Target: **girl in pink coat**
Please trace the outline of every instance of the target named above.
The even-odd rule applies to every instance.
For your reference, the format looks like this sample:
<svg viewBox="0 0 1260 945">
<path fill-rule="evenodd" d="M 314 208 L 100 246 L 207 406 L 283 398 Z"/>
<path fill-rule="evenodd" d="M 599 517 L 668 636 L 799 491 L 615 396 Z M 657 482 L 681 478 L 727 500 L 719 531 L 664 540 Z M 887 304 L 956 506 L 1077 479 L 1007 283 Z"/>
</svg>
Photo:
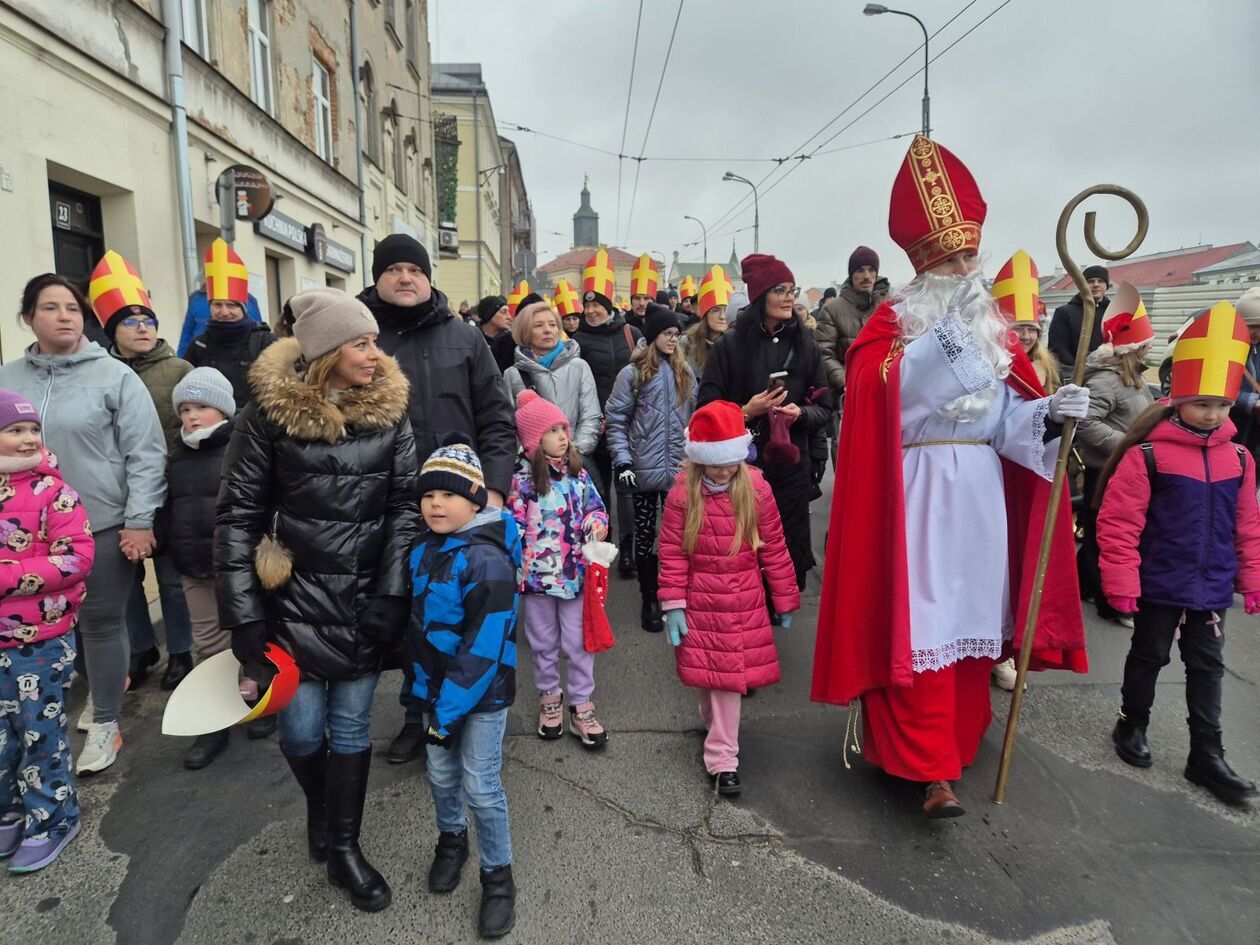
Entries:
<svg viewBox="0 0 1260 945">
<path fill-rule="evenodd" d="M 72 633 L 94 555 L 94 545 L 86 514 L 77 494 L 62 480 L 55 458 L 42 447 L 40 416 L 26 397 L 0 389 L 0 859 L 7 859 L 10 873 L 32 872 L 52 863 L 80 829 L 66 720 L 67 685 L 75 656 Z"/>
<path fill-rule="evenodd" d="M 687 460 L 666 499 L 660 539 L 660 601 L 681 682 L 700 690 L 699 712 L 707 729 L 703 761 L 719 795 L 735 795 L 742 789 L 738 775 L 738 734 L 741 699 L 749 690 L 777 683 L 781 675 L 767 608 L 765 586 L 786 630 L 800 606 L 800 597 L 776 502 L 760 472 L 744 463 L 751 441 L 738 405 L 717 400 L 697 410 L 688 425 Z"/>
</svg>

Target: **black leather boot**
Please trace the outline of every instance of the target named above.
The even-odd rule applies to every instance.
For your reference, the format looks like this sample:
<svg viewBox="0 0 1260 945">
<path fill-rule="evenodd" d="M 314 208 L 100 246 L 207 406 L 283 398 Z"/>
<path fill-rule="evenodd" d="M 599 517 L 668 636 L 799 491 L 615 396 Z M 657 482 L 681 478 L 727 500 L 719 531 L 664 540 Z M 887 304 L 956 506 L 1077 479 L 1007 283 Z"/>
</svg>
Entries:
<svg viewBox="0 0 1260 945">
<path fill-rule="evenodd" d="M 488 871 L 481 871 L 480 875 L 482 890 L 479 918 L 479 934 L 485 938 L 496 938 L 507 934 L 513 928 L 515 916 L 514 909 L 516 890 L 510 864 Z"/>
<path fill-rule="evenodd" d="M 368 863 L 359 846 L 359 839 L 371 757 L 371 748 L 360 752 L 347 754 L 332 752 L 328 754 L 326 791 L 329 844 L 327 875 L 332 884 L 346 889 L 353 905 L 363 911 L 373 912 L 383 910 L 391 904 L 392 894 L 390 887 L 378 871 Z"/>
<path fill-rule="evenodd" d="M 664 628 L 662 612 L 659 602 L 654 598 L 644 597 L 641 612 L 641 626 L 646 631 L 654 633 L 662 632 Z"/>
<path fill-rule="evenodd" d="M 206 767 L 210 764 L 227 748 L 230 738 L 230 730 L 226 729 L 221 731 L 198 735 L 185 754 L 183 762 L 185 768 L 191 770 L 198 770 Z"/>
<path fill-rule="evenodd" d="M 460 881 L 462 869 L 469 855 L 469 846 L 467 829 L 458 833 L 441 832 L 435 849 L 434 856 L 428 875 L 428 883 L 431 891 L 439 893 L 449 893 L 456 889 Z"/>
<path fill-rule="evenodd" d="M 1206 788 L 1223 802 L 1230 804 L 1240 804 L 1244 801 L 1259 796 L 1254 782 L 1237 774 L 1224 759 L 1224 752 L 1221 742 L 1221 736 L 1218 732 L 1213 734 L 1192 735 L 1192 744 L 1184 774 L 1185 778 L 1195 784 Z"/>
<path fill-rule="evenodd" d="M 1147 740 L 1146 725 L 1139 725 L 1122 717 L 1117 720 L 1112 733 L 1112 738 L 1117 755 L 1128 764 L 1142 768 L 1151 768 L 1153 761 Z"/>
<path fill-rule="evenodd" d="M 316 863 L 324 863 L 328 858 L 329 839 L 326 800 L 326 785 L 328 754 L 326 745 L 322 745 L 317 751 L 305 756 L 284 755 L 305 796 L 307 803 L 307 834 L 309 855 Z"/>
<path fill-rule="evenodd" d="M 181 653 L 169 654 L 166 669 L 160 681 L 160 688 L 165 691 L 173 691 L 193 668 L 193 659 L 191 653 Z"/>
<path fill-rule="evenodd" d="M 633 542 L 631 536 L 620 539 L 619 545 L 618 566 L 618 573 L 621 578 L 629 579 L 635 577 L 637 572 Z"/>
<path fill-rule="evenodd" d="M 387 761 L 391 764 L 399 764 L 408 762 L 419 756 L 424 752 L 426 745 L 426 727 L 423 723 L 415 722 L 405 722 L 399 733 L 392 741 L 387 749 Z"/>
<path fill-rule="evenodd" d="M 638 579 L 643 602 L 641 612 L 641 626 L 646 631 L 656 633 L 662 632 L 664 628 L 661 608 L 658 600 L 659 580 L 659 562 L 656 554 L 641 556 L 637 562 Z"/>
<path fill-rule="evenodd" d="M 134 690 L 140 687 L 146 680 L 150 668 L 158 663 L 160 659 L 160 650 L 155 646 L 148 649 L 133 653 L 130 658 L 128 674 L 130 681 L 129 690 Z"/>
</svg>

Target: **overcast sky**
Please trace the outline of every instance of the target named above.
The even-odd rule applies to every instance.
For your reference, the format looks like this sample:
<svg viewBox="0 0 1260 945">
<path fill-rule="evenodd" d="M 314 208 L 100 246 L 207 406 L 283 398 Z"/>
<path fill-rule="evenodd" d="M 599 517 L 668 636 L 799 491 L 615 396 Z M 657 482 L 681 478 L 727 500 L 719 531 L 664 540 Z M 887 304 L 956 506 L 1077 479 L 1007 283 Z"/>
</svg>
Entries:
<svg viewBox="0 0 1260 945">
<path fill-rule="evenodd" d="M 1104 182 L 1126 185 L 1146 200 L 1151 230 L 1139 254 L 1198 244 L 1260 240 L 1260 3 L 1250 0 L 1012 0 L 930 66 L 932 135 L 970 166 L 990 207 L 982 247 L 990 276 L 1017 247 L 1029 250 L 1044 274 L 1058 265 L 1053 233 L 1064 202 L 1087 185 Z M 750 188 L 720 179 L 728 169 L 759 182 L 776 165 L 738 159 L 779 157 L 814 149 L 922 65 L 921 32 L 906 16 L 863 17 L 861 0 L 686 0 L 646 147 L 642 144 L 678 7 L 678 0 L 645 0 L 624 153 L 652 157 L 719 158 L 712 162 L 643 162 L 630 218 L 636 163 L 501 126 L 501 133 L 517 142 L 537 223 L 540 263 L 569 248 L 583 174 L 588 174 L 603 243 L 700 262 L 700 227 L 682 215 L 698 216 L 708 226 L 710 262 L 753 251 L 752 206 L 728 213 Z M 621 148 L 638 0 L 430 0 L 431 49 L 434 62 L 480 62 L 496 118 L 617 153 Z M 860 242 L 875 247 L 895 285 L 912 274 L 905 256 L 887 235 L 889 188 L 911 139 L 883 140 L 921 127 L 921 74 L 824 147 L 861 146 L 785 165 L 761 185 L 761 250 L 784 258 L 802 286 L 844 279 L 847 255 Z M 967 6 L 930 44 L 934 56 L 997 8 L 1003 0 L 906 0 L 898 5 L 920 16 L 931 34 Z M 1099 235 L 1119 248 L 1132 235 L 1133 215 L 1118 199 L 1098 197 Z M 911 59 L 817 138 L 808 139 L 906 55 Z M 1091 261 L 1079 233 L 1084 214 L 1079 210 L 1070 245 L 1082 265 Z M 618 230 L 618 164 L 622 169 L 620 226 Z"/>
</svg>

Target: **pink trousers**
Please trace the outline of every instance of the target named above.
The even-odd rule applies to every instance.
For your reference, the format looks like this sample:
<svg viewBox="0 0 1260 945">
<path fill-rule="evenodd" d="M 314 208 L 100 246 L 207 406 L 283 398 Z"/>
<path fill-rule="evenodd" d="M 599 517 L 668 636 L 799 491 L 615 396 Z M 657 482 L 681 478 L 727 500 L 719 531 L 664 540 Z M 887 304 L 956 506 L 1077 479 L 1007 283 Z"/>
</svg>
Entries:
<svg viewBox="0 0 1260 945">
<path fill-rule="evenodd" d="M 698 702 L 701 719 L 708 730 L 704 745 L 704 761 L 706 770 L 711 774 L 738 770 L 738 743 L 739 725 L 742 696 L 737 692 L 707 689 L 700 689 Z"/>
</svg>

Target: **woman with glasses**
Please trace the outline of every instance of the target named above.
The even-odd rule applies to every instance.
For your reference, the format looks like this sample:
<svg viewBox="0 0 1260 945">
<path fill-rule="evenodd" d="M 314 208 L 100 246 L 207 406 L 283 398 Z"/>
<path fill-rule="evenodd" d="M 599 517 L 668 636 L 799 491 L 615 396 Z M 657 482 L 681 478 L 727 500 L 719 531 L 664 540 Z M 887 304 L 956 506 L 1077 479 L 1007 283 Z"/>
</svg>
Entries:
<svg viewBox="0 0 1260 945">
<path fill-rule="evenodd" d="M 806 573 L 815 564 L 810 537 L 809 502 L 814 483 L 811 475 L 810 440 L 827 423 L 832 409 L 831 393 L 823 371 L 821 352 L 811 332 L 795 317 L 794 304 L 800 292 L 787 265 L 771 255 L 753 254 L 741 260 L 742 274 L 751 303 L 743 310 L 734 327 L 717 341 L 708 357 L 699 392 L 698 406 L 720 399 L 740 404 L 754 442 L 756 455 L 751 461 L 762 470 L 775 496 L 799 587 L 804 587 Z"/>
<path fill-rule="evenodd" d="M 634 548 L 642 600 L 641 621 L 644 631 L 659 632 L 664 628 L 658 596 L 658 558 L 655 549 L 658 515 L 683 463 L 687 426 L 696 403 L 697 382 L 678 341 L 682 315 L 651 301 L 644 312 L 644 339 L 627 365 L 618 374 L 606 406 L 607 436 L 619 487 L 632 492 L 634 515 Z"/>
<path fill-rule="evenodd" d="M 0 387 L 18 392 L 30 399 L 42 415 L 45 444 L 57 457 L 66 482 L 80 494 L 95 537 L 95 560 L 89 576 L 78 627 L 89 690 L 88 703 L 77 724 L 88 736 L 76 763 L 79 774 L 102 771 L 114 763 L 122 744 L 119 721 L 129 662 L 129 643 L 125 623 L 127 602 L 135 581 L 135 563 L 151 555 L 154 548 L 153 520 L 165 497 L 165 443 L 154 402 L 137 374 L 85 337 L 85 315 L 92 311 L 76 286 L 60 275 L 48 273 L 32 278 L 24 288 L 19 318 L 34 334 L 35 342 L 18 358 L 0 368 Z M 116 297 L 101 296 L 96 313 L 105 325 L 146 312 L 149 302 L 137 275 L 113 252 L 102 261 L 119 287 Z M 62 561 L 67 574 L 73 574 L 80 565 L 69 555 Z"/>
</svg>

